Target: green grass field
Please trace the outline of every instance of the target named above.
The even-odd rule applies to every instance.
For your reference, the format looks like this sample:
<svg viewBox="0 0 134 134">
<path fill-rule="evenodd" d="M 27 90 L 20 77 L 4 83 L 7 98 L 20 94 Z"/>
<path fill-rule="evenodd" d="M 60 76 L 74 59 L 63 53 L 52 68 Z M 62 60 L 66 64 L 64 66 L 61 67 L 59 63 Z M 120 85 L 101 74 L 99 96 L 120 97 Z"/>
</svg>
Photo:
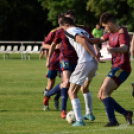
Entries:
<svg viewBox="0 0 134 134">
<path fill-rule="evenodd" d="M 3 60 L 3 56 L 4 55 L 0 54 L 0 134 L 90 134 L 134 134 L 134 124 L 131 126 L 127 126 L 125 119 L 122 115 L 116 113 L 117 120 L 119 121 L 120 125 L 119 127 L 107 128 L 103 127 L 108 121 L 102 102 L 98 101 L 97 94 L 100 86 L 103 80 L 109 71 L 111 66 L 110 62 L 108 61 L 104 64 L 99 64 L 99 70 L 97 71 L 97 75 L 93 80 L 90 86 L 90 88 L 93 98 L 93 112 L 97 119 L 93 122 L 89 121 L 85 121 L 86 126 L 82 127 L 73 127 L 64 120 L 60 118 L 60 110 L 55 110 L 54 107 L 53 97 L 51 98 L 50 103 L 50 111 L 43 111 L 43 91 L 46 85 L 47 81 L 45 77 L 47 70 L 45 66 L 45 59 L 38 60 L 38 55 L 31 55 L 31 60 L 21 60 L 19 54 L 14 54 L 10 56 L 10 59 Z M 133 71 L 126 82 L 119 87 L 120 88 L 111 95 L 125 108 L 134 111 L 134 99 L 131 94 L 132 89 L 131 82 L 134 81 L 134 76 Z M 85 114 L 85 109 L 83 97 L 80 91 L 79 96 L 81 104 L 82 110 L 82 114 Z M 68 104 L 67 111 L 72 110 L 70 100 L 68 100 Z M 56 84 L 61 82 L 59 78 L 57 78 Z M 134 61 L 132 61 L 132 68 L 134 65 Z"/>
</svg>

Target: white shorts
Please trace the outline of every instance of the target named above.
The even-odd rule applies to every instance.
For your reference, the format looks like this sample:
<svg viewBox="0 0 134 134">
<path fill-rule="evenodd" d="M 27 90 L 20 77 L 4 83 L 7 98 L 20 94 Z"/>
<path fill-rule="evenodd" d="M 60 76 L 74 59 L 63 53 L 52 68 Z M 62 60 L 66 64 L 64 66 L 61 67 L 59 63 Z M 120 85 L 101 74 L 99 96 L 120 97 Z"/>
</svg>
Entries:
<svg viewBox="0 0 134 134">
<path fill-rule="evenodd" d="M 96 61 L 94 60 L 92 61 L 83 63 L 79 63 L 77 64 L 75 69 L 73 73 L 71 74 L 70 78 L 69 82 L 70 80 L 70 83 L 74 83 L 82 86 L 86 80 L 88 81 L 92 79 L 95 75 L 96 70 L 98 69 L 98 65 Z"/>
</svg>

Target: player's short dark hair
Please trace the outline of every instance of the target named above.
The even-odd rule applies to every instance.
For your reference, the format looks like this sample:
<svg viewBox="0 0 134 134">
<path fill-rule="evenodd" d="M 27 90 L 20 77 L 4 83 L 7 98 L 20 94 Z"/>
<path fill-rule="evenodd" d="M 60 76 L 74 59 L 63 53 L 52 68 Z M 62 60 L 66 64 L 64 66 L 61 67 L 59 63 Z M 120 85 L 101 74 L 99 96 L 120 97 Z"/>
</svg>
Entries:
<svg viewBox="0 0 134 134">
<path fill-rule="evenodd" d="M 100 18 L 100 25 L 102 25 L 102 23 L 107 24 L 109 22 L 116 23 L 115 16 L 114 18 L 114 13 L 106 12 L 102 14 Z"/>
<path fill-rule="evenodd" d="M 58 15 L 58 19 L 61 18 L 65 17 L 64 16 L 64 13 L 59 13 Z"/>
<path fill-rule="evenodd" d="M 76 14 L 75 11 L 74 11 L 70 9 L 68 10 L 63 14 L 66 15 L 70 15 L 74 17 L 75 18 L 76 18 Z"/>
<path fill-rule="evenodd" d="M 75 25 L 74 21 L 70 18 L 66 17 L 63 17 L 61 21 L 60 20 L 61 25 L 68 24 L 70 26 L 74 26 Z"/>
</svg>

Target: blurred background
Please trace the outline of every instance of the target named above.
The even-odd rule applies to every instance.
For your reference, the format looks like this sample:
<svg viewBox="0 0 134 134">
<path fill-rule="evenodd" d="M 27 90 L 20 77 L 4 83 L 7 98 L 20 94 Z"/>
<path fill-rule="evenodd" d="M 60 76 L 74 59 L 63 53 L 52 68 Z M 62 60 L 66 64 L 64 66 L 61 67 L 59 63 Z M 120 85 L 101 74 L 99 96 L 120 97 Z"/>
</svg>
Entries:
<svg viewBox="0 0 134 134">
<path fill-rule="evenodd" d="M 121 25 L 126 27 L 129 32 L 134 32 L 134 0 L 0 0 L 0 40 L 2 41 L 6 40 L 7 41 L 19 40 L 20 41 L 43 41 L 45 36 L 54 28 L 58 26 L 57 23 L 57 14 L 65 11 L 69 9 L 71 9 L 75 11 L 77 16 L 77 24 L 86 25 L 92 32 L 92 30 L 99 21 L 100 15 L 104 12 L 108 11 L 110 12 L 114 12 L 115 15 L 118 23 Z"/>
</svg>

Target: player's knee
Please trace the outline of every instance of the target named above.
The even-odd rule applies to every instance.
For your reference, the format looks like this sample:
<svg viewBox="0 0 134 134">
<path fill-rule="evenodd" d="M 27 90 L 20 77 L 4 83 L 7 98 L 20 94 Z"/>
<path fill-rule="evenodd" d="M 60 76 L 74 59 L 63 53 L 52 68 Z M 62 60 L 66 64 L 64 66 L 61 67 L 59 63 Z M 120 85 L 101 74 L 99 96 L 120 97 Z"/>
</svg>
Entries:
<svg viewBox="0 0 134 134">
<path fill-rule="evenodd" d="M 65 87 L 68 88 L 69 86 L 69 79 L 66 80 L 62 82 L 64 83 L 62 84 L 64 88 Z"/>
<path fill-rule="evenodd" d="M 75 95 L 75 91 L 73 90 L 68 90 L 68 95 L 71 97 Z"/>
<path fill-rule="evenodd" d="M 105 99 L 108 95 L 105 88 L 100 88 L 100 90 L 98 94 L 99 101 L 100 100 L 101 100 Z"/>
<path fill-rule="evenodd" d="M 85 88 L 81 88 L 82 94 L 87 94 L 89 91 L 89 89 Z"/>
</svg>

